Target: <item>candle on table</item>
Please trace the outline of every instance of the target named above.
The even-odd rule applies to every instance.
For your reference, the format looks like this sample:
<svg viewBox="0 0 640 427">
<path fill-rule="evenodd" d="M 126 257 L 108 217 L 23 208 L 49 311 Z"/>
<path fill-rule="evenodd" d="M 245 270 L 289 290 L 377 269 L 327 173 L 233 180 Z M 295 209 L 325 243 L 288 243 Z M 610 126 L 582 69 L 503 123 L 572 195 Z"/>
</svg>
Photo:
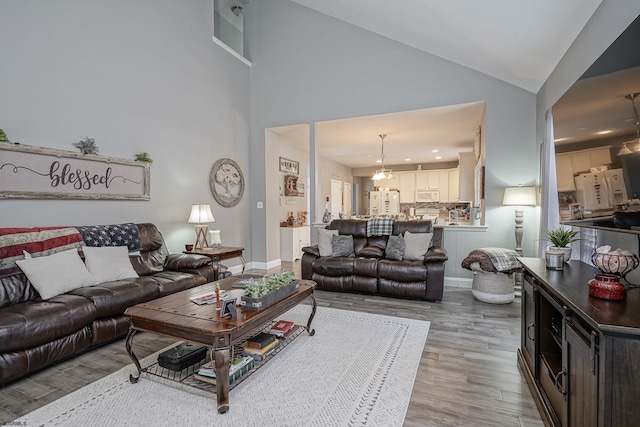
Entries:
<svg viewBox="0 0 640 427">
<path fill-rule="evenodd" d="M 210 236 L 211 246 L 216 247 L 222 246 L 221 245 L 221 239 L 220 230 L 210 230 L 209 232 Z"/>
</svg>

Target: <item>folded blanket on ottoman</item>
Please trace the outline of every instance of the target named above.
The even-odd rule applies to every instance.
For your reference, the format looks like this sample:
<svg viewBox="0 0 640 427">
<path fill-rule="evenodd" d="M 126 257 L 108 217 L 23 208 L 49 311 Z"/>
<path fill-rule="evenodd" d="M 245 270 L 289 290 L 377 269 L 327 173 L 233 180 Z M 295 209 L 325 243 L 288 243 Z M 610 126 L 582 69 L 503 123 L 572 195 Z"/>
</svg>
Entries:
<svg viewBox="0 0 640 427">
<path fill-rule="evenodd" d="M 461 266 L 466 269 L 471 270 L 471 263 L 478 263 L 482 271 L 489 272 L 499 272 L 509 274 L 522 271 L 522 267 L 516 258 L 520 255 L 514 250 L 510 249 L 488 247 L 486 248 L 479 248 L 471 251 L 467 257 L 462 261 Z"/>
</svg>

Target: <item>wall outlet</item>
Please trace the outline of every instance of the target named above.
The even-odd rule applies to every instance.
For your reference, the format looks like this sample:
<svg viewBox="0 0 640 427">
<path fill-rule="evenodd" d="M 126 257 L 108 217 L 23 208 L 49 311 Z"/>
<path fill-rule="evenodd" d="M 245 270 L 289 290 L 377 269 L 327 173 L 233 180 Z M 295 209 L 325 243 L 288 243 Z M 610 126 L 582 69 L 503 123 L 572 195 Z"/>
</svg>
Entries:
<svg viewBox="0 0 640 427">
<path fill-rule="evenodd" d="M 257 208 L 259 209 L 263 209 L 263 202 L 257 202 Z"/>
</svg>

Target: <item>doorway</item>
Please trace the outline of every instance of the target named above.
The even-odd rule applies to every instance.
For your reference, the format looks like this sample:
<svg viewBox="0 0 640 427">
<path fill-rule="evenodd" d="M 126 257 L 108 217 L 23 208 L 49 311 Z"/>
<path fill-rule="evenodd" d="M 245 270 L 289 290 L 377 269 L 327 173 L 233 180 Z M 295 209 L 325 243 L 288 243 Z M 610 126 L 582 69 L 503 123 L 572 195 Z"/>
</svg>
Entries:
<svg viewBox="0 0 640 427">
<path fill-rule="evenodd" d="M 349 218 L 353 215 L 352 204 L 352 183 L 344 182 L 343 185 L 343 218 Z"/>
<path fill-rule="evenodd" d="M 343 188 L 342 181 L 339 180 L 331 179 L 331 215 L 332 219 L 339 219 L 342 212 L 343 206 Z"/>
</svg>

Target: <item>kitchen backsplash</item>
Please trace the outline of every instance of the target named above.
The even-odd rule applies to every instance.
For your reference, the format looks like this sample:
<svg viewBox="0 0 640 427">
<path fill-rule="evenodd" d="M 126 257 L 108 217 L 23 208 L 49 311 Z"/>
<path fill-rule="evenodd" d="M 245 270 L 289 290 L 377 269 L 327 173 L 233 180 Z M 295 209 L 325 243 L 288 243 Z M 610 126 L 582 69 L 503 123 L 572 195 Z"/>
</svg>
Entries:
<svg viewBox="0 0 640 427">
<path fill-rule="evenodd" d="M 400 203 L 400 211 L 406 215 L 409 215 L 410 209 L 414 207 L 414 210 L 419 209 L 437 209 L 440 211 L 439 218 L 448 218 L 449 212 L 454 209 L 458 209 L 460 212 L 462 218 L 463 213 L 465 216 L 468 212 L 470 207 L 470 203 L 466 203 L 462 202 L 458 203 L 447 203 L 432 202 L 428 203 Z"/>
</svg>

